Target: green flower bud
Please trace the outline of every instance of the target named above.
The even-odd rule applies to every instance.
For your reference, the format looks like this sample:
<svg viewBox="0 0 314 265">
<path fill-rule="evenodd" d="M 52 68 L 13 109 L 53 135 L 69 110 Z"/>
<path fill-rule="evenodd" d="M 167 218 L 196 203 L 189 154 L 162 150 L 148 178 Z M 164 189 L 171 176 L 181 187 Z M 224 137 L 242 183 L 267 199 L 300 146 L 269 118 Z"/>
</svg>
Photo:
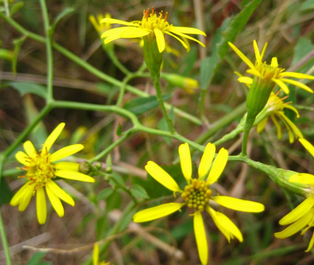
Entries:
<svg viewBox="0 0 314 265">
<path fill-rule="evenodd" d="M 80 163 L 79 168 L 79 172 L 83 173 L 84 174 L 88 174 L 90 173 L 92 169 L 92 165 L 88 162 L 86 161 L 82 161 L 84 162 Z"/>
</svg>

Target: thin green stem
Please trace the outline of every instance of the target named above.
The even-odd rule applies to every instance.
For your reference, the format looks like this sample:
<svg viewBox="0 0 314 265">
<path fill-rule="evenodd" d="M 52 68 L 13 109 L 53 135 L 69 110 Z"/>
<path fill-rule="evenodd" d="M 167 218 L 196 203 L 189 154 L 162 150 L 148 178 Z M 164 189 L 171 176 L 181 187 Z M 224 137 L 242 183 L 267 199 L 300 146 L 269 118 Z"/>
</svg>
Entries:
<svg viewBox="0 0 314 265">
<path fill-rule="evenodd" d="M 119 96 L 116 104 L 117 106 L 121 106 L 124 96 L 127 84 L 128 84 L 128 82 L 134 78 L 136 78 L 136 74 L 128 74 L 123 80 L 120 90 Z"/>
<path fill-rule="evenodd" d="M 47 63 L 47 85 L 48 99 L 47 97 L 48 102 L 53 99 L 53 62 L 52 41 L 52 37 L 50 31 L 50 26 L 47 8 L 45 0 L 40 0 L 40 4 L 41 6 L 44 24 L 44 26 L 46 37 L 45 43 L 46 43 Z"/>
<path fill-rule="evenodd" d="M 5 231 L 3 222 L 1 214 L 1 208 L 0 210 L 0 229 L 1 239 L 4 251 L 7 264 L 8 265 L 12 265 L 12 263 L 9 249 L 9 245 L 7 239 L 6 233 Z M 3 164 L 5 159 L 2 155 L 2 157 L 0 157 L 0 181 L 1 181 L 3 166 Z"/>
<path fill-rule="evenodd" d="M 60 45 L 54 42 L 51 46 L 69 59 L 97 77 L 111 84 L 119 87 L 121 86 L 121 82 L 105 74 L 99 70 L 83 60 Z M 18 31 L 27 37 L 42 43 L 45 43 L 45 38 L 42 37 L 27 30 L 17 23 L 12 19 L 5 16 L 4 14 L 0 13 L 0 17 L 2 18 Z M 177 108 L 173 107 L 169 104 L 165 103 L 165 108 L 169 109 L 173 108 L 175 113 L 185 119 L 197 125 L 202 125 L 202 121 L 196 117 Z M 143 97 L 147 97 L 151 95 L 134 87 L 127 84 L 126 90 L 138 96 Z"/>
<path fill-rule="evenodd" d="M 241 155 L 243 156 L 247 156 L 247 145 L 250 131 L 254 123 L 256 116 L 254 116 L 250 115 L 250 112 L 247 113 L 246 121 L 244 127 L 244 133 L 242 143 L 242 148 Z"/>
<path fill-rule="evenodd" d="M 116 147 L 132 135 L 137 131 L 133 128 L 132 128 L 122 134 L 122 136 L 116 141 L 111 144 L 105 149 L 100 153 L 94 157 L 89 160 L 90 164 L 91 163 L 95 162 L 99 160 L 105 156 L 109 153 Z"/>
<path fill-rule="evenodd" d="M 154 85 L 156 91 L 156 95 L 159 106 L 162 112 L 167 124 L 169 129 L 172 134 L 175 134 L 176 131 L 175 130 L 172 122 L 168 115 L 167 111 L 166 110 L 162 96 L 162 92 L 160 84 L 160 73 L 152 72 L 151 70 L 151 75 Z"/>
<path fill-rule="evenodd" d="M 113 49 L 113 47 L 111 48 L 104 47 L 104 49 L 109 57 L 110 59 L 117 68 L 126 75 L 129 75 L 130 73 L 130 71 L 125 67 L 124 66 L 118 59 Z M 107 44 L 103 44 L 103 46 L 105 45 Z"/>
<path fill-rule="evenodd" d="M 4 0 L 4 5 L 6 16 L 10 18 L 10 12 L 9 7 L 8 0 Z"/>
<path fill-rule="evenodd" d="M 212 136 L 218 131 L 228 125 L 238 117 L 244 114 L 246 109 L 246 103 L 244 102 L 233 110 L 233 111 L 229 113 L 216 122 L 212 124 L 210 129 L 205 132 L 194 141 L 199 144 L 203 144 Z"/>
</svg>

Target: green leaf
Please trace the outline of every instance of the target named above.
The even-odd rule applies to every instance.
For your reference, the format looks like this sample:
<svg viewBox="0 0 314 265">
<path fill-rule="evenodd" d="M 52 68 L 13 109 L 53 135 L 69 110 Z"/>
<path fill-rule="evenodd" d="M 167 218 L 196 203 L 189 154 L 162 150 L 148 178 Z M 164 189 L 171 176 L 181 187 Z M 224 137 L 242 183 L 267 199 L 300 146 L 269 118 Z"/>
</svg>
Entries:
<svg viewBox="0 0 314 265">
<path fill-rule="evenodd" d="M 7 83 L 7 85 L 12 87 L 15 89 L 23 96 L 28 93 L 35 94 L 43 98 L 46 98 L 47 96 L 47 92 L 45 87 L 41 85 L 33 83 L 19 82 L 11 82 Z"/>
<path fill-rule="evenodd" d="M 122 134 L 122 128 L 120 124 L 118 124 L 116 131 L 116 135 L 119 136 L 123 135 Z"/>
<path fill-rule="evenodd" d="M 49 31 L 50 35 L 54 35 L 53 34 L 58 23 L 60 22 L 62 18 L 71 13 L 76 9 L 72 8 L 65 8 L 55 19 L 55 20 L 51 26 Z"/>
<path fill-rule="evenodd" d="M 134 185 L 133 185 L 130 191 L 132 194 L 134 196 L 138 198 L 148 199 L 150 198 L 145 189 L 141 186 L 137 184 L 136 184 Z"/>
<path fill-rule="evenodd" d="M 1 193 L 0 200 L 0 206 L 4 205 L 5 204 L 10 202 L 13 196 L 13 192 L 10 189 L 5 179 L 1 179 L 3 180 L 0 183 L 0 195 Z"/>
<path fill-rule="evenodd" d="M 42 260 L 46 255 L 48 253 L 42 252 L 37 252 L 37 254 L 36 252 L 28 262 L 27 265 L 50 265 L 53 263 L 49 262 L 43 261 Z"/>
<path fill-rule="evenodd" d="M 10 14 L 12 16 L 19 10 L 24 6 L 24 2 L 19 2 L 15 4 L 14 4 L 11 9 Z"/>
<path fill-rule="evenodd" d="M 142 98 L 138 98 L 131 100 L 125 104 L 124 104 L 123 108 L 128 110 L 132 112 L 137 115 L 140 115 L 150 110 L 155 108 L 159 105 L 156 96 L 150 96 L 148 97 Z M 168 100 L 171 96 L 171 94 L 165 94 L 167 95 L 163 95 L 163 101 L 164 101 Z"/>
<path fill-rule="evenodd" d="M 13 57 L 12 62 L 12 71 L 15 75 L 17 71 L 16 68 L 17 70 L 17 65 L 18 57 L 20 50 L 23 44 L 26 39 L 26 37 L 24 36 L 21 38 L 17 39 L 13 41 L 14 47 Z"/>
<path fill-rule="evenodd" d="M 114 172 L 112 174 L 113 176 L 109 179 L 109 183 L 111 186 L 115 187 L 117 186 L 118 188 L 117 184 L 125 187 L 125 182 L 124 180 L 118 173 Z"/>
<path fill-rule="evenodd" d="M 112 188 L 107 188 L 105 189 L 104 189 L 98 193 L 97 198 L 97 202 L 99 202 L 101 200 L 106 200 L 114 191 L 114 189 Z"/>
<path fill-rule="evenodd" d="M 300 11 L 311 10 L 309 9 L 314 9 L 314 0 L 308 0 L 303 3 L 302 4 L 300 10 Z"/>
<path fill-rule="evenodd" d="M 9 50 L 5 49 L 0 49 L 0 59 L 10 61 L 12 61 L 13 57 L 13 52 Z"/>
</svg>

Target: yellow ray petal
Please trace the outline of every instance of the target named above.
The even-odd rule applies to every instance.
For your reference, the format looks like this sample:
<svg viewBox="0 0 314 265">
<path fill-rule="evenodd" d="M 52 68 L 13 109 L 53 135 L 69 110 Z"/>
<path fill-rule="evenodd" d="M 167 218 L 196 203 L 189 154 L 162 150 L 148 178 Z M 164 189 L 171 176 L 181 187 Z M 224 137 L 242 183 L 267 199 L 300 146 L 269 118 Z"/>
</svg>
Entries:
<svg viewBox="0 0 314 265">
<path fill-rule="evenodd" d="M 15 157 L 18 161 L 19 162 L 22 164 L 27 166 L 29 163 L 30 159 L 24 152 L 20 151 L 17 153 L 16 153 Z"/>
<path fill-rule="evenodd" d="M 61 133 L 65 125 L 65 123 L 60 123 L 52 132 L 48 137 L 45 142 L 43 146 L 43 152 L 45 151 L 49 152 L 49 151 L 51 147 L 54 143 Z"/>
<path fill-rule="evenodd" d="M 255 76 L 263 78 L 262 77 L 262 75 L 255 69 L 250 69 L 246 70 L 246 72 Z"/>
<path fill-rule="evenodd" d="M 314 93 L 314 91 L 306 85 L 298 81 L 287 79 L 281 78 L 281 82 L 282 80 L 283 82 L 291 84 L 300 88 L 310 93 Z"/>
<path fill-rule="evenodd" d="M 131 27 L 118 27 L 120 28 L 115 28 L 108 30 L 103 33 L 102 32 L 101 38 L 107 38 L 117 36 L 117 38 L 120 38 L 121 33 L 124 31 L 129 29 Z"/>
<path fill-rule="evenodd" d="M 214 162 L 207 179 L 207 183 L 210 185 L 216 182 L 219 178 L 225 167 L 228 160 L 228 152 L 226 149 L 222 148 L 221 148 Z"/>
<path fill-rule="evenodd" d="M 141 29 L 137 28 L 129 27 L 130 28 L 122 32 L 121 33 L 120 37 L 123 38 L 139 38 L 147 35 L 150 34 L 151 31 L 147 29 Z"/>
<path fill-rule="evenodd" d="M 308 252 L 312 250 L 314 243 L 314 231 L 311 238 L 311 239 L 309 243 L 309 245 L 307 249 L 306 248 L 305 252 Z"/>
<path fill-rule="evenodd" d="M 313 215 L 312 211 L 310 211 L 297 221 L 282 231 L 274 234 L 276 238 L 285 238 L 290 236 L 296 233 L 304 228 L 310 222 L 313 217 Z"/>
<path fill-rule="evenodd" d="M 89 176 L 79 172 L 70 171 L 62 170 L 57 170 L 56 172 L 55 170 L 55 175 L 59 177 L 67 179 L 76 180 L 84 182 L 94 183 L 95 181 L 95 179 Z"/>
<path fill-rule="evenodd" d="M 215 155 L 216 147 L 214 144 L 210 143 L 208 143 L 205 148 L 205 150 L 201 159 L 198 171 L 199 178 L 202 178 L 207 174 L 209 170 Z"/>
<path fill-rule="evenodd" d="M 28 141 L 23 144 L 24 149 L 29 157 L 35 157 L 37 152 L 36 151 L 35 147 L 34 146 L 31 141 Z"/>
<path fill-rule="evenodd" d="M 289 94 L 290 92 L 290 91 L 287 85 L 279 79 L 277 79 L 273 78 L 272 81 L 276 83 L 284 92 L 284 93 Z"/>
<path fill-rule="evenodd" d="M 279 141 L 282 137 L 282 134 L 281 127 L 279 123 L 273 114 L 272 116 L 271 114 L 271 118 L 276 128 L 277 132 L 277 137 Z"/>
<path fill-rule="evenodd" d="M 302 138 L 303 138 L 303 134 L 302 133 L 292 121 L 283 113 L 281 116 L 287 123 L 290 127 L 297 137 Z"/>
<path fill-rule="evenodd" d="M 294 182 L 304 184 L 310 185 L 314 185 L 314 175 L 309 174 L 305 173 L 299 173 L 294 175 L 293 175 L 289 178 L 289 182 Z"/>
<path fill-rule="evenodd" d="M 63 190 L 53 181 L 49 181 L 46 186 L 51 191 L 62 200 L 67 203 L 74 207 L 75 203 L 72 197 L 69 195 Z"/>
<path fill-rule="evenodd" d="M 176 191 L 180 191 L 180 189 L 178 185 L 174 179 L 165 171 L 162 168 L 152 161 L 148 161 L 147 165 L 145 167 L 146 171 L 157 181 L 164 186 L 170 190 L 176 192 Z"/>
<path fill-rule="evenodd" d="M 239 77 L 238 80 L 240 83 L 243 83 L 251 85 L 253 83 L 253 79 L 249 77 L 246 77 L 242 76 L 244 77 Z"/>
<path fill-rule="evenodd" d="M 135 24 L 131 22 L 128 22 L 121 20 L 110 18 L 104 18 L 99 22 L 102 23 L 117 24 L 129 26 L 135 26 Z"/>
<path fill-rule="evenodd" d="M 301 117 L 300 116 L 298 111 L 294 106 L 286 104 L 284 104 L 284 108 L 286 108 L 292 110 L 294 112 L 295 112 L 297 118 Z"/>
<path fill-rule="evenodd" d="M 172 32 L 175 33 L 177 32 L 185 34 L 194 34 L 206 36 L 206 34 L 202 31 L 198 29 L 189 27 L 182 27 L 172 26 L 171 29 Z"/>
<path fill-rule="evenodd" d="M 259 133 L 263 131 L 267 123 L 268 119 L 268 117 L 267 117 L 264 119 L 259 123 L 258 122 L 257 129 L 258 134 Z"/>
<path fill-rule="evenodd" d="M 181 169 L 184 176 L 188 184 L 189 183 L 190 183 L 192 175 L 192 162 L 191 158 L 190 149 L 188 143 L 185 143 L 180 145 L 178 150 L 180 158 Z"/>
<path fill-rule="evenodd" d="M 314 157 L 314 147 L 310 142 L 303 138 L 300 138 L 299 141 L 308 152 Z"/>
<path fill-rule="evenodd" d="M 185 34 L 177 32 L 173 32 L 170 28 L 170 32 L 174 33 L 181 37 L 183 37 L 187 39 L 189 39 L 195 42 L 196 42 L 202 46 L 205 47 L 205 44 L 204 44 L 198 40 Z"/>
<path fill-rule="evenodd" d="M 314 196 L 311 196 L 306 199 L 293 210 L 282 218 L 279 222 L 280 225 L 287 225 L 292 223 L 296 221 L 302 217 L 309 212 L 314 205 Z"/>
<path fill-rule="evenodd" d="M 165 47 L 165 40 L 164 35 L 162 31 L 156 28 L 155 27 L 154 31 L 156 38 L 158 49 L 160 54 L 161 53 L 164 51 Z"/>
<path fill-rule="evenodd" d="M 283 111 L 279 111 L 276 113 L 277 115 L 281 120 L 284 124 L 288 131 L 289 138 L 289 142 L 292 143 L 294 142 L 294 134 L 291 127 L 289 125 L 286 121 L 285 116 Z"/>
<path fill-rule="evenodd" d="M 93 258 L 93 265 L 99 265 L 98 260 L 99 262 L 99 247 L 97 243 L 95 245 L 94 243 Z"/>
<path fill-rule="evenodd" d="M 138 212 L 134 214 L 133 219 L 134 222 L 138 223 L 145 222 L 157 219 L 171 214 L 179 210 L 186 203 L 166 203 L 168 204 L 163 204 L 158 206 L 146 209 Z"/>
<path fill-rule="evenodd" d="M 185 49 L 189 50 L 189 46 L 182 40 L 178 37 L 171 33 L 167 31 L 164 31 L 164 33 L 169 35 L 176 39 L 177 40 L 182 44 Z"/>
<path fill-rule="evenodd" d="M 59 162 L 55 164 L 55 169 L 61 170 L 74 171 L 78 172 L 79 170 L 79 163 L 71 162 Z"/>
<path fill-rule="evenodd" d="M 280 74 L 280 77 L 292 77 L 300 79 L 307 79 L 314 80 L 314 76 L 309 75 L 301 73 L 291 72 L 284 72 Z"/>
<path fill-rule="evenodd" d="M 37 184 L 33 184 L 29 185 L 22 198 L 21 199 L 18 209 L 19 211 L 23 212 L 28 206 L 30 202 L 32 197 L 33 197 L 33 192 L 36 185 Z"/>
<path fill-rule="evenodd" d="M 47 194 L 52 206 L 57 213 L 59 217 L 63 217 L 64 215 L 64 209 L 62 204 L 59 198 L 48 188 L 46 188 Z"/>
<path fill-rule="evenodd" d="M 263 50 L 262 48 L 261 59 L 261 63 L 263 60 L 263 58 L 265 54 L 268 44 L 267 41 L 264 45 Z"/>
<path fill-rule="evenodd" d="M 253 43 L 253 48 L 255 53 L 256 61 L 260 63 L 261 63 L 261 57 L 260 53 L 256 40 L 254 40 Z"/>
<path fill-rule="evenodd" d="M 256 69 L 254 65 L 240 50 L 234 45 L 230 42 L 228 42 L 229 45 L 236 53 L 243 61 L 245 63 L 250 67 L 248 68 L 252 68 L 251 69 L 256 71 Z"/>
<path fill-rule="evenodd" d="M 47 215 L 47 211 L 46 198 L 45 193 L 43 187 L 41 187 L 37 190 L 36 195 L 36 203 L 37 217 L 39 224 L 44 224 L 46 221 Z"/>
<path fill-rule="evenodd" d="M 78 152 L 84 148 L 85 147 L 81 144 L 74 144 L 60 149 L 52 154 L 50 158 L 50 161 L 53 162 L 64 158 L 74 154 Z"/>
<path fill-rule="evenodd" d="M 208 208 L 206 209 L 211 216 L 215 224 L 218 228 L 224 235 L 227 239 L 230 244 L 230 240 L 234 238 L 232 237 L 236 237 L 240 242 L 243 242 L 243 237 L 241 232 L 235 224 L 225 215 L 223 213 L 217 212 L 211 208 L 210 207 L 206 207 Z"/>
<path fill-rule="evenodd" d="M 17 206 L 22 200 L 25 193 L 30 189 L 32 189 L 32 192 L 35 186 L 34 184 L 32 185 L 30 185 L 30 182 L 28 182 L 24 184 L 17 192 L 12 198 L 10 202 L 10 205 L 13 206 Z"/>
<path fill-rule="evenodd" d="M 279 66 L 277 57 L 273 57 L 271 61 L 271 67 L 277 68 Z"/>
<path fill-rule="evenodd" d="M 202 216 L 200 212 L 196 212 L 194 215 L 194 231 L 197 245 L 198 251 L 199 256 L 202 264 L 204 265 L 208 264 L 208 247 L 204 223 Z"/>
<path fill-rule="evenodd" d="M 245 200 L 240 199 L 227 196 L 215 196 L 217 197 L 212 197 L 212 201 L 213 200 L 220 205 L 225 207 L 231 209 L 238 211 L 247 212 L 255 212 L 253 213 L 261 212 L 265 210 L 265 208 L 263 204 L 251 201 Z"/>
</svg>

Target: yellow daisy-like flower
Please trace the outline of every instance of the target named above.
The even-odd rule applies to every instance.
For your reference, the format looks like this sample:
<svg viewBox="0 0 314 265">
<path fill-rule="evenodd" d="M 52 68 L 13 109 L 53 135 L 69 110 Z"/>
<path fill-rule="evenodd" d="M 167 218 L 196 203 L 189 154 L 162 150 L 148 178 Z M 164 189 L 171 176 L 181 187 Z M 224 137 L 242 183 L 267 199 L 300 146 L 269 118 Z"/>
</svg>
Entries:
<svg viewBox="0 0 314 265">
<path fill-rule="evenodd" d="M 206 34 L 201 30 L 189 27 L 177 27 L 167 22 L 168 14 L 167 12 L 163 18 L 163 11 L 160 12 L 159 15 L 156 14 L 153 6 L 151 14 L 148 9 L 143 11 L 143 17 L 141 21 L 128 22 L 116 19 L 110 18 L 105 18 L 100 21 L 103 23 L 124 25 L 125 26 L 109 30 L 103 33 L 101 37 L 105 39 L 105 44 L 120 38 L 139 38 L 146 37 L 150 39 L 156 39 L 159 52 L 161 53 L 165 50 L 166 44 L 164 34 L 169 35 L 177 39 L 188 51 L 190 47 L 188 42 L 186 39 L 192 40 L 198 43 L 202 46 L 205 47 L 204 43 L 186 34 L 197 34 L 206 36 Z"/>
<path fill-rule="evenodd" d="M 99 247 L 97 243 L 95 245 L 94 243 L 93 256 L 93 265 L 112 265 L 110 264 L 112 263 L 108 262 L 103 261 L 99 262 Z"/>
<path fill-rule="evenodd" d="M 31 141 L 28 141 L 23 144 L 24 149 L 26 153 L 20 151 L 14 156 L 24 167 L 20 169 L 27 171 L 25 175 L 19 177 L 24 177 L 28 179 L 27 183 L 14 195 L 10 203 L 13 206 L 18 206 L 19 211 L 24 211 L 28 206 L 32 197 L 36 194 L 36 204 L 37 216 L 39 224 L 43 224 L 46 222 L 47 214 L 47 208 L 45 190 L 54 209 L 60 217 L 64 217 L 64 209 L 60 199 L 74 207 L 74 200 L 55 183 L 54 179 L 57 177 L 93 183 L 96 180 L 89 176 L 79 172 L 79 164 L 72 162 L 63 162 L 53 163 L 68 156 L 75 154 L 84 148 L 84 146 L 80 144 L 76 144 L 65 147 L 51 154 L 49 152 L 52 146 L 62 131 L 66 123 L 60 123 L 46 139 L 41 152 L 37 152 Z"/>
<path fill-rule="evenodd" d="M 311 227 L 314 227 L 314 195 L 312 191 L 305 200 L 293 210 L 281 219 L 279 222 L 280 225 L 289 225 L 287 228 L 280 232 L 275 233 L 275 237 L 280 238 L 286 238 L 293 235 L 299 231 L 303 230 L 301 233 L 301 235 L 305 234 Z M 297 173 L 299 174 L 292 175 L 289 180 L 291 182 L 304 184 L 309 186 L 310 190 L 314 190 L 314 175 L 309 174 L 305 173 Z M 314 158 L 314 146 L 304 139 L 299 139 L 300 142 L 312 155 Z M 314 244 L 314 233 L 313 233 L 307 249 L 306 248 L 305 252 L 309 252 L 312 248 Z"/>
<path fill-rule="evenodd" d="M 287 97 L 279 98 L 276 94 L 272 92 L 266 105 L 264 109 L 267 115 L 268 116 L 257 125 L 257 133 L 263 131 L 268 121 L 269 116 L 271 118 L 277 130 L 277 136 L 280 141 L 282 136 L 282 132 L 281 127 L 277 119 L 278 117 L 283 123 L 288 131 L 289 138 L 289 142 L 292 143 L 294 142 L 295 138 L 303 138 L 303 134 L 298 128 L 284 113 L 284 109 L 289 109 L 296 113 L 298 119 L 299 117 L 299 113 L 297 109 L 289 104 L 292 102 L 286 102 L 282 101 Z"/>
<path fill-rule="evenodd" d="M 218 180 L 226 165 L 228 158 L 228 150 L 221 148 L 214 162 L 216 147 L 212 143 L 207 144 L 198 169 L 198 178 L 192 178 L 192 163 L 189 145 L 186 143 L 179 146 L 179 153 L 182 172 L 186 180 L 187 184 L 183 191 L 171 176 L 153 161 L 149 161 L 145 167 L 146 171 L 157 181 L 171 191 L 181 193 L 182 202 L 167 203 L 137 212 L 133 217 L 134 221 L 138 223 L 145 222 L 160 218 L 166 216 L 179 210 L 185 205 L 193 212 L 194 224 L 194 231 L 199 254 L 202 264 L 207 264 L 208 260 L 208 247 L 202 214 L 203 210 L 209 213 L 217 227 L 222 232 L 229 242 L 235 237 L 241 242 L 243 241 L 242 234 L 235 224 L 224 214 L 213 209 L 209 204 L 209 201 L 234 210 L 246 212 L 262 212 L 265 206 L 259 203 L 230 197 L 218 195 L 214 196 L 212 190 L 208 187 Z"/>
<path fill-rule="evenodd" d="M 102 19 L 107 18 L 111 18 L 111 15 L 108 13 L 106 13 L 105 16 L 104 16 L 100 14 L 97 17 L 97 19 L 94 15 L 90 15 L 89 18 L 90 21 L 98 33 L 100 33 L 100 34 L 112 28 L 110 23 L 101 23 Z"/>
<path fill-rule="evenodd" d="M 293 80 L 287 78 L 309 79 L 314 80 L 314 76 L 309 75 L 300 73 L 292 72 L 285 72 L 285 69 L 279 67 L 277 58 L 273 57 L 270 64 L 263 60 L 264 55 L 267 47 L 267 42 L 264 46 L 261 53 L 256 41 L 254 39 L 253 44 L 256 59 L 254 64 L 233 44 L 230 42 L 228 42 L 229 45 L 250 69 L 246 71 L 248 73 L 263 80 L 268 83 L 272 82 L 274 86 L 276 84 L 287 94 L 289 94 L 289 87 L 285 84 L 291 84 L 300 88 L 310 93 L 314 93 L 313 90 L 306 85 L 298 81 Z M 249 85 L 253 83 L 253 78 L 244 76 L 238 78 L 238 81 Z"/>
</svg>

